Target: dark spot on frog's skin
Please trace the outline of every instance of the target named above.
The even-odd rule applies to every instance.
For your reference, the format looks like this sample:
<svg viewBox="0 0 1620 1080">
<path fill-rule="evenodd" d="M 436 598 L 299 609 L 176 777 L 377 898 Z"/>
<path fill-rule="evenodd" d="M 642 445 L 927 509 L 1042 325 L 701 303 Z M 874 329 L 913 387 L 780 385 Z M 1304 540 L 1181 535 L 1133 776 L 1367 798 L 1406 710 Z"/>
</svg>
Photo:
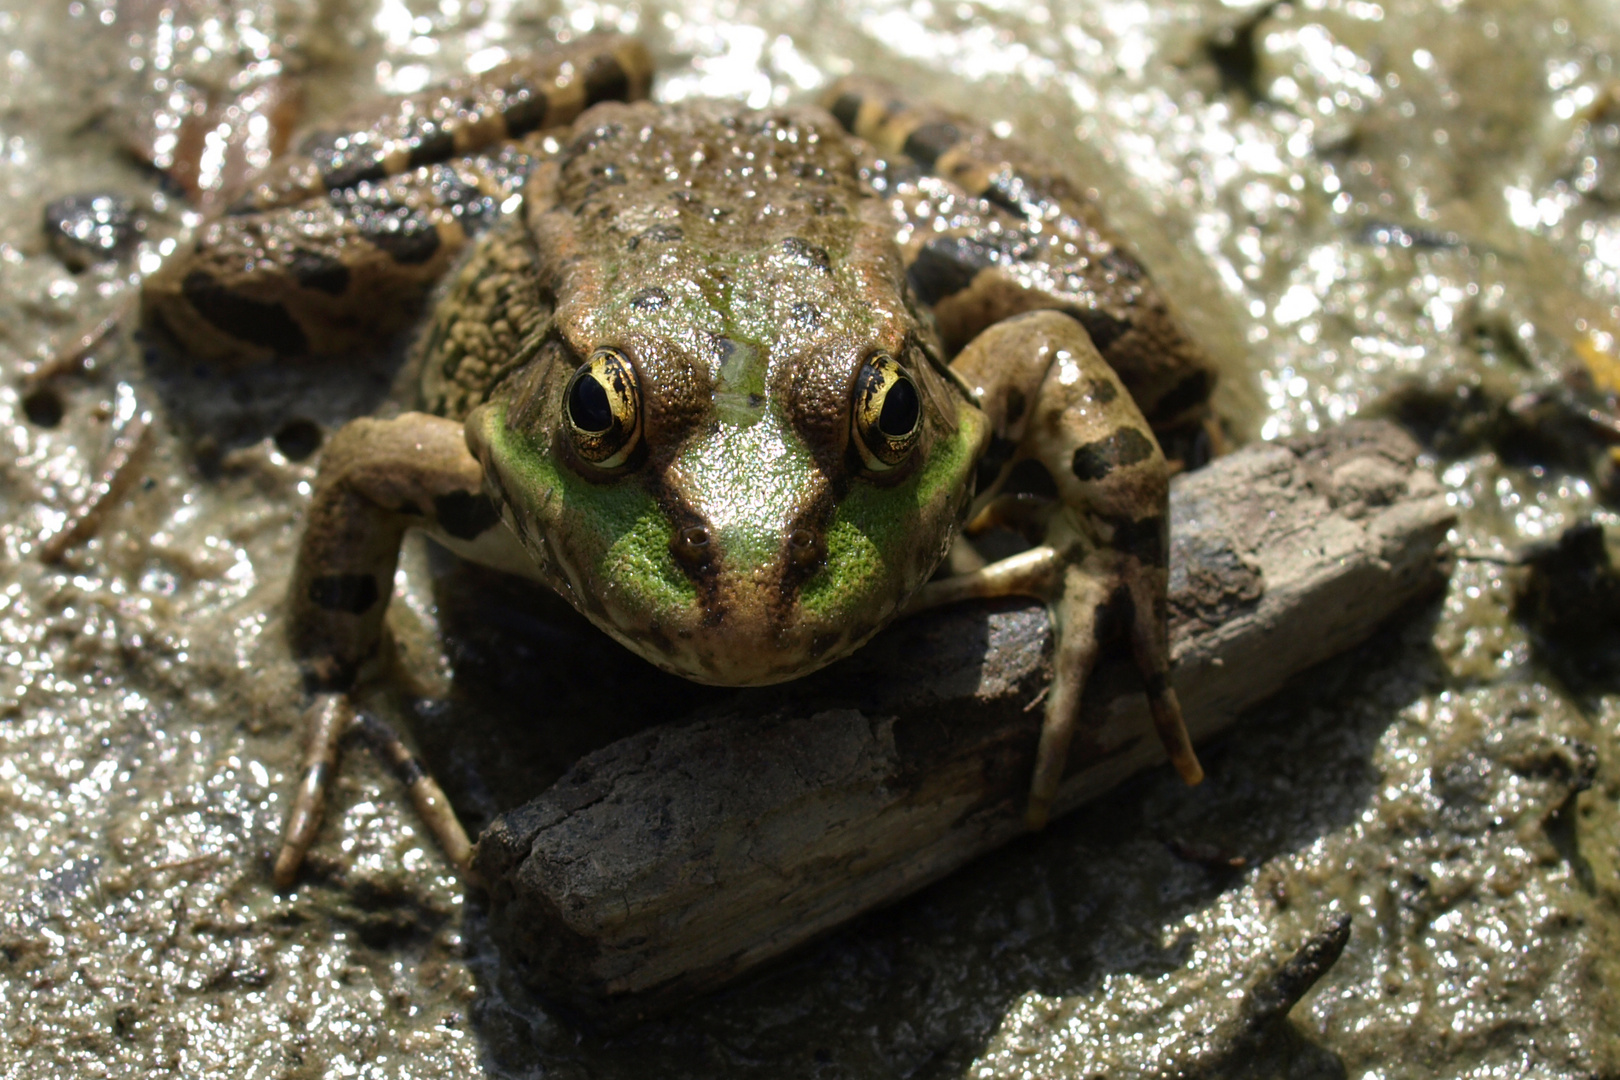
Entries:
<svg viewBox="0 0 1620 1080">
<path fill-rule="evenodd" d="M 667 225 L 657 225 L 648 228 L 637 235 L 630 238 L 625 245 L 627 250 L 634 251 L 643 242 L 675 242 L 684 239 L 684 232 L 679 226 Z"/>
<path fill-rule="evenodd" d="M 629 77 L 617 59 L 611 55 L 602 55 L 591 61 L 585 73 L 584 83 L 586 103 L 593 104 L 607 100 L 621 100 L 628 96 L 630 88 Z"/>
<path fill-rule="evenodd" d="M 462 540 L 472 540 L 486 532 L 499 521 L 499 513 L 490 499 L 481 492 L 454 491 L 434 498 L 434 510 L 439 526 L 451 537 Z"/>
<path fill-rule="evenodd" d="M 1051 208 L 1051 203 L 1035 185 L 1024 177 L 1007 171 L 992 178 L 987 188 L 980 195 L 989 203 L 1026 218 L 1040 219 L 1045 217 Z"/>
<path fill-rule="evenodd" d="M 815 304 L 803 301 L 793 303 L 790 309 L 792 320 L 800 326 L 807 329 L 816 329 L 822 324 L 823 318 L 822 312 Z"/>
<path fill-rule="evenodd" d="M 310 601 L 323 610 L 345 612 L 355 615 L 363 614 L 376 604 L 380 595 L 375 579 L 371 574 L 334 574 L 315 578 L 309 583 L 308 594 Z"/>
<path fill-rule="evenodd" d="M 1098 351 L 1105 353 L 1110 346 L 1132 329 L 1131 324 L 1099 310 L 1088 309 L 1071 312 L 1072 316 L 1084 327 Z"/>
<path fill-rule="evenodd" d="M 519 138 L 543 126 L 549 107 L 549 103 L 545 93 L 525 84 L 514 92 L 509 92 L 502 113 L 509 137 Z"/>
<path fill-rule="evenodd" d="M 1088 388 L 1090 399 L 1099 404 L 1109 404 L 1118 398 L 1118 390 L 1114 383 L 1107 379 L 1097 378 L 1089 381 Z"/>
<path fill-rule="evenodd" d="M 238 339 L 273 350 L 279 355 L 292 356 L 308 354 L 308 341 L 302 329 L 279 303 L 264 302 L 235 294 L 204 270 L 193 270 L 184 277 L 181 288 L 182 294 L 204 320 Z"/>
<path fill-rule="evenodd" d="M 823 248 L 797 237 L 788 237 L 781 241 L 781 247 L 788 257 L 798 265 L 819 270 L 824 273 L 831 273 L 829 253 Z"/>
<path fill-rule="evenodd" d="M 1131 556 L 1146 566 L 1165 566 L 1166 562 L 1167 525 L 1164 516 L 1156 515 L 1140 519 L 1119 518 L 1105 519 L 1112 528 L 1113 535 L 1107 546 L 1123 554 Z"/>
<path fill-rule="evenodd" d="M 931 306 L 969 286 L 979 271 L 994 264 L 991 248 L 962 237 L 941 237 L 930 240 L 919 252 L 907 272 L 908 281 L 923 303 Z"/>
<path fill-rule="evenodd" d="M 704 570 L 712 563 L 714 556 L 714 547 L 709 530 L 702 525 L 692 525 L 678 530 L 673 534 L 671 542 L 671 553 L 681 565 L 691 570 Z"/>
<path fill-rule="evenodd" d="M 1105 478 L 1117 468 L 1132 465 L 1148 459 L 1155 453 L 1152 439 L 1135 428 L 1125 427 L 1100 440 L 1085 444 L 1075 450 L 1071 467 L 1076 478 L 1082 481 L 1097 481 Z"/>
<path fill-rule="evenodd" d="M 351 145 L 352 134 L 343 132 L 318 132 L 306 139 L 300 149 L 302 154 L 313 160 L 320 172 L 324 187 L 329 191 L 352 187 L 364 181 L 376 181 L 385 178 L 387 170 L 377 149 L 367 145 Z"/>
<path fill-rule="evenodd" d="M 408 159 L 408 166 L 412 168 L 445 161 L 455 153 L 454 137 L 449 131 L 433 126 L 424 125 L 424 130 L 413 134 Z"/>
<path fill-rule="evenodd" d="M 937 122 L 920 126 L 907 137 L 902 147 L 902 152 L 924 166 L 932 166 L 947 151 L 962 140 L 961 132 L 949 122 Z"/>
<path fill-rule="evenodd" d="M 860 94 L 846 92 L 839 96 L 830 109 L 832 115 L 846 131 L 854 133 L 862 99 Z"/>
<path fill-rule="evenodd" d="M 389 255 L 395 262 L 405 265 L 414 265 L 427 262 L 437 253 L 441 242 L 437 229 L 430 224 L 407 221 L 405 228 L 393 229 L 378 228 L 362 222 L 359 231 L 369 240 Z"/>
<path fill-rule="evenodd" d="M 644 289 L 634 294 L 630 301 L 630 305 L 637 310 L 650 312 L 660 310 L 669 303 L 670 297 L 666 290 L 655 286 Z"/>
<path fill-rule="evenodd" d="M 300 248 L 295 249 L 288 264 L 290 272 L 302 287 L 336 296 L 346 292 L 351 280 L 350 268 L 336 258 L 319 252 Z"/>
</svg>

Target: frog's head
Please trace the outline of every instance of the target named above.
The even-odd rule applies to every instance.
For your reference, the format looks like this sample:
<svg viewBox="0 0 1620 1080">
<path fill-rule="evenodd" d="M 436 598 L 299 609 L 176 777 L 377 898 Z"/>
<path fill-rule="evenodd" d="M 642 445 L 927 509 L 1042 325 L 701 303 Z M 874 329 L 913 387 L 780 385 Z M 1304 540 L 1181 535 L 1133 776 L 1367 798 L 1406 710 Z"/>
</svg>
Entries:
<svg viewBox="0 0 1620 1080">
<path fill-rule="evenodd" d="M 536 358 L 468 421 L 468 439 L 509 522 L 551 582 L 597 625 L 657 665 L 698 681 L 731 685 L 763 684 L 799 676 L 851 652 L 895 616 L 909 595 L 931 576 L 949 546 L 970 498 L 974 466 L 988 431 L 983 415 L 940 364 L 926 329 L 904 301 L 899 266 L 885 232 L 867 257 L 829 257 L 801 236 L 779 239 L 736 255 L 725 271 L 727 294 L 718 300 L 712 258 L 702 271 L 598 289 L 577 288 L 536 345 Z M 758 283 L 744 297 L 740 280 Z"/>
</svg>

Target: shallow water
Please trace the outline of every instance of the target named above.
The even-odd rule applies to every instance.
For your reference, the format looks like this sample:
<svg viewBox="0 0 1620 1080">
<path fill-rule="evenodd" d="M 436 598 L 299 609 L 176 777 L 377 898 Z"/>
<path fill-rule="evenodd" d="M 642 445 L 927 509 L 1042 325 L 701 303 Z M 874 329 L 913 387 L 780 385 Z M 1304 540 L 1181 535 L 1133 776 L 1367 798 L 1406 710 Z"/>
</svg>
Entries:
<svg viewBox="0 0 1620 1080">
<path fill-rule="evenodd" d="M 1606 455 L 1563 413 L 1538 426 L 1506 407 L 1519 396 L 1612 376 L 1620 316 L 1620 135 L 1614 3 L 1464 2 L 1221 4 L 819 3 L 761 13 L 734 3 L 615 6 L 490 2 L 215 3 L 112 0 L 56 6 L 0 0 L 0 427 L 10 444 L 0 477 L 0 1062 L 4 1075 L 487 1076 L 1128 1076 L 1243 1074 L 1373 1078 L 1620 1074 L 1617 688 L 1612 667 L 1573 667 L 1514 618 L 1515 554 L 1586 517 L 1612 528 Z M 1203 754 L 1211 779 L 1193 791 L 1158 773 L 683 1013 L 610 1037 L 549 1014 L 515 984 L 389 777 L 353 752 L 306 886 L 277 897 L 267 876 L 297 755 L 297 678 L 282 643 L 279 603 L 313 466 L 285 425 L 294 417 L 330 426 L 389 397 L 389 366 L 235 376 L 145 362 L 139 343 L 121 337 L 60 388 L 61 421 L 17 388 L 30 367 L 131 295 L 132 277 L 195 219 L 118 148 L 154 126 L 184 85 L 221 85 L 267 62 L 301 73 L 311 116 L 376 90 L 408 90 L 534 41 L 606 25 L 644 33 L 663 64 L 658 96 L 727 95 L 759 103 L 800 97 L 847 70 L 876 71 L 1010 129 L 1081 174 L 1224 363 L 1220 405 L 1238 438 L 1274 438 L 1369 413 L 1398 416 L 1421 437 L 1459 511 L 1457 568 L 1445 597 L 1403 614 L 1372 642 L 1302 679 Z M 50 569 L 33 557 L 94 468 L 120 380 L 159 413 L 142 478 L 99 537 Z M 1222 1037 L 1254 978 L 1336 913 L 1352 916 L 1350 947 L 1280 1034 L 1236 1059 Z M 43 243 L 42 203 L 90 189 L 156 202 L 145 246 L 128 267 L 70 274 Z M 435 567 L 413 548 L 393 626 L 415 694 L 441 697 L 478 646 L 476 630 L 436 645 Z M 455 748 L 435 763 L 475 821 L 498 807 Z M 435 742 L 435 712 L 379 692 L 373 704 Z M 545 649 L 544 633 L 512 616 L 512 635 Z"/>
</svg>

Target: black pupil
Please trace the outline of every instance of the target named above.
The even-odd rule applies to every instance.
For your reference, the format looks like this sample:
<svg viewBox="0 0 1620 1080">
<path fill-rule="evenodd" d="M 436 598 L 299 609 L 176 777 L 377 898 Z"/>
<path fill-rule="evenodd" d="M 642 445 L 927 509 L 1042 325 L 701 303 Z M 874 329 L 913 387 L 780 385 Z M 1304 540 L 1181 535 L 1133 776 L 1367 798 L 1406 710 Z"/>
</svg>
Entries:
<svg viewBox="0 0 1620 1080">
<path fill-rule="evenodd" d="M 878 426 L 882 433 L 892 438 L 899 438 L 910 434 L 915 427 L 919 416 L 919 402 L 916 389 L 909 379 L 902 378 L 896 380 L 889 388 L 879 417 Z"/>
<path fill-rule="evenodd" d="M 577 428 L 588 433 L 605 432 L 612 424 L 613 416 L 606 390 L 598 380 L 589 374 L 584 374 L 575 380 L 569 400 L 570 417 Z"/>
</svg>

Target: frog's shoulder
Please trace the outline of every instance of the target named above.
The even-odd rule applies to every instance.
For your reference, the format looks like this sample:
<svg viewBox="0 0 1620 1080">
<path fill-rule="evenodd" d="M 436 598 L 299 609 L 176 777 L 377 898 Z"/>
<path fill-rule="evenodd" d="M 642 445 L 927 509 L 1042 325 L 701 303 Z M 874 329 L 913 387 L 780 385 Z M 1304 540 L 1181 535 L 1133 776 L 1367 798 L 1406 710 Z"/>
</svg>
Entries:
<svg viewBox="0 0 1620 1080">
<path fill-rule="evenodd" d="M 533 240 L 515 219 L 485 234 L 441 285 L 412 349 L 412 363 L 419 370 L 421 401 L 426 410 L 455 419 L 464 419 L 508 374 L 525 363 L 552 313 L 552 300 L 541 285 Z"/>
</svg>

